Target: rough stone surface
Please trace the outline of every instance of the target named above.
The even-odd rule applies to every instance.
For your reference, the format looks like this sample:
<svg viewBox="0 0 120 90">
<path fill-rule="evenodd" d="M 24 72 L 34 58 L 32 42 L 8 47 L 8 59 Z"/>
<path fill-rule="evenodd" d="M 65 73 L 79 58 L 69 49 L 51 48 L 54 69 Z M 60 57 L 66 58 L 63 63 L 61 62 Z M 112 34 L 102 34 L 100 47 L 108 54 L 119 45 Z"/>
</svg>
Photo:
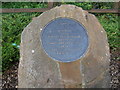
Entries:
<svg viewBox="0 0 120 90">
<path fill-rule="evenodd" d="M 59 7 L 56 7 L 50 10 L 45 12 L 39 16 L 34 19 L 24 30 L 22 33 L 21 39 L 20 54 L 20 61 L 18 73 L 18 87 L 21 88 L 72 88 L 81 88 L 93 87 L 97 88 L 98 87 L 102 88 L 109 87 L 109 76 L 108 72 L 109 66 L 109 56 L 110 58 L 109 51 L 109 46 L 108 46 L 106 33 L 102 26 L 100 24 L 95 16 L 87 12 L 82 10 L 82 8 L 77 7 L 73 5 L 63 5 Z M 86 29 L 88 34 L 89 40 L 89 47 L 85 55 L 80 59 L 76 61 L 68 63 L 63 63 L 55 61 L 48 57 L 43 50 L 41 46 L 40 38 L 40 34 L 44 26 L 49 22 L 54 19 L 59 17 L 65 17 L 72 18 L 80 22 Z"/>
</svg>

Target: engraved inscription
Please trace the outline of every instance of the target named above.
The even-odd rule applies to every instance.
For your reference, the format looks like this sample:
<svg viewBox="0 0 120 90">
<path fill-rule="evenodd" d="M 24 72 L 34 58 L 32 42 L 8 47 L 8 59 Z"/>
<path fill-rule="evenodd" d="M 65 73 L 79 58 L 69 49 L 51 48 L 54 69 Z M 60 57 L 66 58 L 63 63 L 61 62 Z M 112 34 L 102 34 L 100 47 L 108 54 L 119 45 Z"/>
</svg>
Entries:
<svg viewBox="0 0 120 90">
<path fill-rule="evenodd" d="M 47 55 L 56 60 L 64 62 L 69 62 L 74 61 L 78 59 L 84 54 L 87 49 L 88 45 L 88 37 L 86 31 L 80 23 L 72 19 L 66 18 L 59 18 L 57 19 L 56 19 L 52 21 L 43 29 L 42 34 L 41 41 L 42 39 L 42 45 L 44 49 L 44 50 L 47 54 Z"/>
<path fill-rule="evenodd" d="M 72 31 L 73 30 L 68 29 L 70 30 L 65 29 L 61 30 L 57 30 L 57 33 L 58 31 L 61 35 L 60 36 L 56 35 L 54 36 L 51 34 L 55 32 L 51 30 L 51 32 L 49 32 L 48 38 L 50 39 L 54 38 L 58 38 L 58 40 L 59 42 L 52 41 L 47 44 L 51 44 L 52 46 L 50 47 L 53 47 L 52 50 L 54 47 L 53 43 L 54 44 L 57 46 L 58 46 L 58 44 L 61 49 L 67 48 L 66 49 L 68 48 L 69 50 L 70 46 L 68 45 L 73 44 L 73 41 L 72 43 L 71 41 L 77 38 L 81 39 L 80 35 L 76 35 L 76 34 L 75 35 L 71 35 Z M 60 54 L 69 54 L 69 52 L 67 51 L 62 52 L 58 50 L 57 49 L 57 48 L 51 51 L 55 52 L 53 53 Z M 66 24 L 68 23 L 66 23 L 61 25 L 64 26 Z M 75 42 L 74 44 L 76 44 L 80 42 Z M 76 33 L 77 33 L 78 32 L 74 32 Z"/>
</svg>

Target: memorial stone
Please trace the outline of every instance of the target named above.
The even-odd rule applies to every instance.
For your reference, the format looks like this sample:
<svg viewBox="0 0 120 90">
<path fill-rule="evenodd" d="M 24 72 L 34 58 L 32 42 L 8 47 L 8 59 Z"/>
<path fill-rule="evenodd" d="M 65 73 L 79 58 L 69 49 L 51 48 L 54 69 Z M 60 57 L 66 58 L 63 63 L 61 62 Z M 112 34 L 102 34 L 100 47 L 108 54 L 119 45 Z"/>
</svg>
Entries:
<svg viewBox="0 0 120 90">
<path fill-rule="evenodd" d="M 20 60 L 18 74 L 18 87 L 21 88 L 108 88 L 109 86 L 110 79 L 109 74 L 109 58 L 110 58 L 108 41 L 107 40 L 107 36 L 105 31 L 97 19 L 94 15 L 89 13 L 81 8 L 73 5 L 60 5 L 62 6 L 56 7 L 43 13 L 39 16 L 33 19 L 31 23 L 24 29 L 21 36 L 20 55 Z"/>
</svg>

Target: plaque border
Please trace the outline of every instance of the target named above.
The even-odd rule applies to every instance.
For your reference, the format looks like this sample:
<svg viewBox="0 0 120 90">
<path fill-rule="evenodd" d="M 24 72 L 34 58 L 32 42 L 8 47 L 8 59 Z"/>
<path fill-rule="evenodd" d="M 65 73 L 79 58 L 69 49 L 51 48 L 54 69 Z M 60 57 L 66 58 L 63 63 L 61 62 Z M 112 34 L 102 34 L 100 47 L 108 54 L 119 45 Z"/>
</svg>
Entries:
<svg viewBox="0 0 120 90">
<path fill-rule="evenodd" d="M 71 17 L 58 17 L 56 18 L 55 18 L 51 20 L 48 22 L 47 21 L 47 25 L 46 23 L 42 28 L 42 31 L 40 33 L 40 41 L 42 49 L 47 56 L 53 60 L 56 61 L 64 63 L 67 63 L 77 61 L 84 57 L 87 53 L 90 45 L 89 44 L 89 35 L 87 30 L 84 25 L 77 20 Z M 73 20 L 79 23 L 86 32 L 87 37 L 88 41 L 88 44 L 86 49 L 82 55 L 77 59 L 70 61 L 61 61 L 54 58 L 49 55 L 44 48 L 42 42 L 42 36 L 45 26 L 46 28 L 48 24 L 57 19 L 59 19 L 60 18 L 65 18 Z"/>
</svg>

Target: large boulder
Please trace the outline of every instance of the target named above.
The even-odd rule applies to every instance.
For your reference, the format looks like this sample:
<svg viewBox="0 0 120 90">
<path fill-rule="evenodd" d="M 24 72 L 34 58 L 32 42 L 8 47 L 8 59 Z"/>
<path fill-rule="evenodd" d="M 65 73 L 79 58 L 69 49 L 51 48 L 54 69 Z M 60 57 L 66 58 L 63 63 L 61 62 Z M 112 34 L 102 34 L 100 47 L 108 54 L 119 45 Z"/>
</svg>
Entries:
<svg viewBox="0 0 120 90">
<path fill-rule="evenodd" d="M 105 31 L 97 19 L 94 15 L 89 13 L 86 11 L 82 10 L 82 8 L 72 5 L 62 5 L 58 7 L 56 7 L 43 13 L 39 16 L 33 19 L 31 23 L 24 29 L 21 36 L 20 55 L 20 60 L 18 74 L 18 87 L 21 88 L 108 88 L 110 80 L 109 75 L 109 58 L 110 58 L 108 41 L 107 40 L 107 36 Z M 87 50 L 85 54 L 78 60 L 71 62 L 66 63 L 62 62 L 56 61 L 49 57 L 44 51 L 42 47 L 40 38 L 41 32 L 46 25 L 51 21 L 60 17 L 71 18 L 78 21 L 79 22 L 84 26 L 87 31 L 89 41 L 89 45 Z"/>
</svg>

